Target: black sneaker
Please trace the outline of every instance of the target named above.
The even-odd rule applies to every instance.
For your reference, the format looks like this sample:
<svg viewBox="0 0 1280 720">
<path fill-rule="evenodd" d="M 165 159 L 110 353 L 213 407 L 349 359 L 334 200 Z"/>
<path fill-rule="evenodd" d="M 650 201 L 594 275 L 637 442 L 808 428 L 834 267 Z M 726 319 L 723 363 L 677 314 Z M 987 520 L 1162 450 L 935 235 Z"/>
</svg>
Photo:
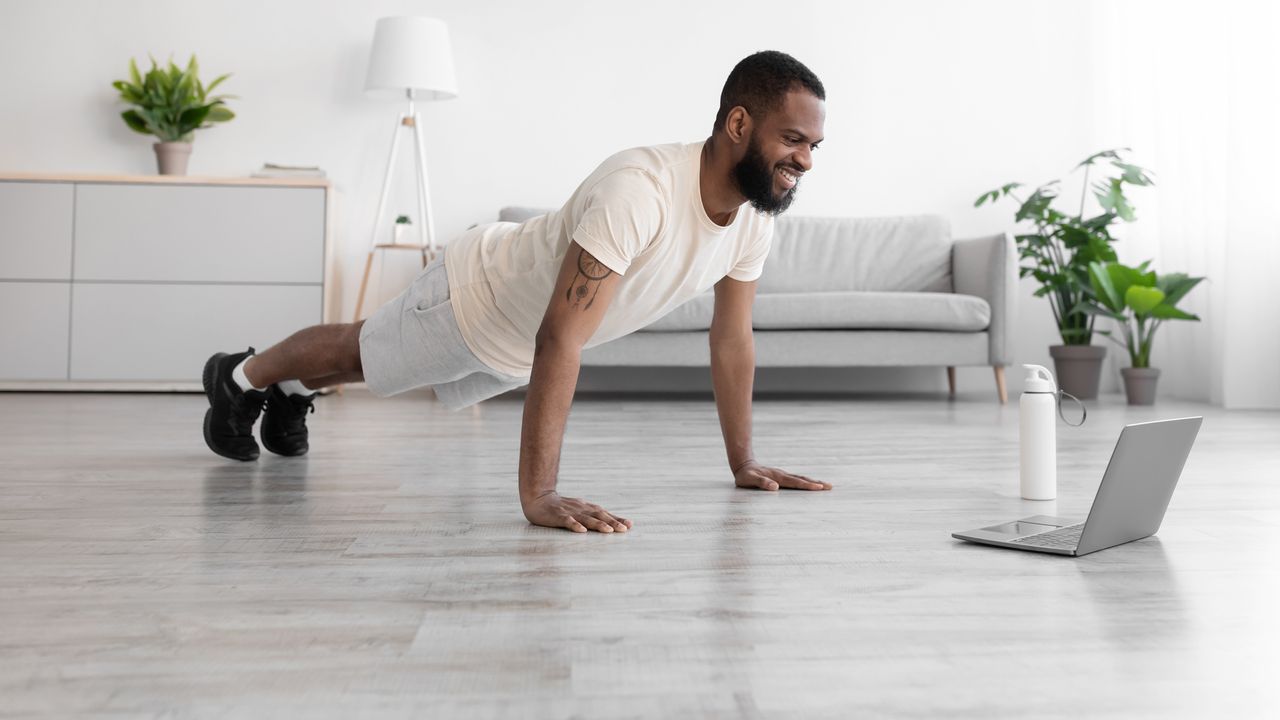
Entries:
<svg viewBox="0 0 1280 720">
<path fill-rule="evenodd" d="M 286 456 L 298 456 L 306 454 L 309 449 L 306 421 L 307 413 L 316 411 L 313 404 L 316 395 L 313 393 L 306 396 L 286 394 L 276 383 L 267 388 L 266 406 L 260 433 L 263 446 L 275 454 Z"/>
<path fill-rule="evenodd" d="M 246 358 L 254 354 L 252 346 L 245 352 L 233 354 L 217 353 L 206 362 L 203 373 L 203 386 L 210 404 L 204 420 L 204 437 L 209 448 L 219 455 L 233 459 L 245 461 L 257 459 L 260 453 L 259 447 L 253 436 L 252 428 L 262 409 L 267 392 L 254 390 L 242 391 L 232 378 L 232 370 Z"/>
</svg>

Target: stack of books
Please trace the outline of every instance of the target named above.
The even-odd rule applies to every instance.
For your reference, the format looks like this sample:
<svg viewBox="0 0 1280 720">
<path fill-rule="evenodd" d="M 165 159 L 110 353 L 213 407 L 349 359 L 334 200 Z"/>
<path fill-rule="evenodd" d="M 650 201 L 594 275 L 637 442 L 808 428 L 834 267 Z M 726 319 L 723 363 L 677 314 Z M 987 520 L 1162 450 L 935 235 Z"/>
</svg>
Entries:
<svg viewBox="0 0 1280 720">
<path fill-rule="evenodd" d="M 326 174 L 321 168 L 314 166 L 302 166 L 271 163 L 264 163 L 263 167 L 253 173 L 251 177 L 264 178 L 325 178 Z"/>
</svg>

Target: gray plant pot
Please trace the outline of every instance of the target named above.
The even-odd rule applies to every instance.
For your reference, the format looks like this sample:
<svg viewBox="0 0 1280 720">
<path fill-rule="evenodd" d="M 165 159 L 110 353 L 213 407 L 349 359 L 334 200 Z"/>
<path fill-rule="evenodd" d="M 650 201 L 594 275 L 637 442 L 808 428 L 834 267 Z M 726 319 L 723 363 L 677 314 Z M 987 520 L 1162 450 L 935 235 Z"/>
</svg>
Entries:
<svg viewBox="0 0 1280 720">
<path fill-rule="evenodd" d="M 185 176 L 187 172 L 188 160 L 192 150 L 192 144 L 188 142 L 158 142 L 153 145 L 157 159 L 159 174 L 166 175 Z"/>
<path fill-rule="evenodd" d="M 1158 379 L 1161 372 L 1158 368 L 1137 368 L 1129 367 L 1121 370 L 1129 405 L 1153 405 L 1155 401 Z"/>
<path fill-rule="evenodd" d="M 1095 399 L 1098 394 L 1102 363 L 1108 349 L 1104 346 L 1086 345 L 1056 345 L 1049 348 L 1050 354 L 1054 361 L 1056 378 L 1060 389 L 1080 399 Z"/>
</svg>

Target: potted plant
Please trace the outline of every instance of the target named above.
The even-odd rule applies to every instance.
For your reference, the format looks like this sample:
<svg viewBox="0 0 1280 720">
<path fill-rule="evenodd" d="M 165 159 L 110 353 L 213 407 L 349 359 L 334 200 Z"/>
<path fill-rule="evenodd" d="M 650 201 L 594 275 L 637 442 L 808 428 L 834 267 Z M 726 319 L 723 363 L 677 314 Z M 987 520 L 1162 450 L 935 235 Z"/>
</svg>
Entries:
<svg viewBox="0 0 1280 720">
<path fill-rule="evenodd" d="M 1080 305 L 1090 287 L 1088 268 L 1090 263 L 1116 261 L 1110 226 L 1117 220 L 1132 222 L 1135 218 L 1134 210 L 1124 193 L 1125 185 L 1146 186 L 1154 184 L 1144 169 L 1124 161 L 1122 154 L 1128 147 L 1098 152 L 1079 163 L 1073 171 L 1083 168 L 1085 172 L 1079 208 L 1074 216 L 1051 206 L 1059 193 L 1060 181 L 1056 180 L 1037 187 L 1024 200 L 1015 193 L 1021 183 L 1010 183 L 981 195 L 975 202 L 975 207 L 1009 196 L 1019 203 L 1015 222 L 1031 222 L 1035 231 L 1016 235 L 1021 264 L 1019 277 L 1032 276 L 1041 285 L 1034 294 L 1038 297 L 1048 296 L 1063 344 L 1050 347 L 1060 388 L 1079 398 L 1096 399 L 1105 347 L 1091 345 L 1095 317 L 1081 310 Z M 1084 217 L 1086 194 L 1091 188 L 1102 212 L 1091 217 Z M 1108 160 L 1112 169 L 1090 185 L 1089 175 L 1095 164 Z"/>
<path fill-rule="evenodd" d="M 234 115 L 223 101 L 234 96 L 210 95 L 230 74 L 219 76 L 206 87 L 199 79 L 197 59 L 193 53 L 186 69 L 181 69 L 170 60 L 167 68 L 160 68 L 153 57 L 151 70 L 145 76 L 141 76 L 133 59 L 129 63 L 129 79 L 112 82 L 121 100 L 134 106 L 121 115 L 127 126 L 137 133 L 156 136 L 161 141 L 153 145 L 160 175 L 185 175 L 194 131 L 233 119 Z"/>
<path fill-rule="evenodd" d="M 1148 269 L 1149 261 L 1132 268 L 1117 262 L 1092 262 L 1089 267 L 1091 291 L 1078 307 L 1079 311 L 1094 316 L 1106 316 L 1119 323 L 1124 342 L 1114 337 L 1109 330 L 1097 331 L 1128 351 L 1131 366 L 1121 370 L 1129 405 L 1150 405 L 1154 403 L 1160 369 L 1150 367 L 1152 341 L 1156 331 L 1165 320 L 1186 320 L 1199 321 L 1198 317 L 1178 309 L 1175 304 L 1205 278 L 1178 273 L 1160 275 Z"/>
<path fill-rule="evenodd" d="M 393 244 L 397 245 L 402 244 L 403 236 L 410 231 L 412 222 L 409 216 L 403 214 L 396 217 L 393 227 Z"/>
</svg>

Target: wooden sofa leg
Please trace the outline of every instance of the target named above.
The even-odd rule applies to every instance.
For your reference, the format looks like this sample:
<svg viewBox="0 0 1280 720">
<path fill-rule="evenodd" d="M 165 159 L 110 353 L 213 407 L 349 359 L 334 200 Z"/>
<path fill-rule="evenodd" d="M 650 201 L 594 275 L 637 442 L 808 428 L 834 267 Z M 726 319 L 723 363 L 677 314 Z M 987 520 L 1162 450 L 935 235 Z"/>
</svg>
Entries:
<svg viewBox="0 0 1280 720">
<path fill-rule="evenodd" d="M 994 366 L 994 371 L 998 395 L 1000 404 L 1007 404 L 1007 393 L 1004 370 L 1004 366 Z"/>
<path fill-rule="evenodd" d="M 949 391 L 949 395 L 954 398 L 956 391 L 956 369 L 953 365 L 946 368 Z"/>
</svg>

